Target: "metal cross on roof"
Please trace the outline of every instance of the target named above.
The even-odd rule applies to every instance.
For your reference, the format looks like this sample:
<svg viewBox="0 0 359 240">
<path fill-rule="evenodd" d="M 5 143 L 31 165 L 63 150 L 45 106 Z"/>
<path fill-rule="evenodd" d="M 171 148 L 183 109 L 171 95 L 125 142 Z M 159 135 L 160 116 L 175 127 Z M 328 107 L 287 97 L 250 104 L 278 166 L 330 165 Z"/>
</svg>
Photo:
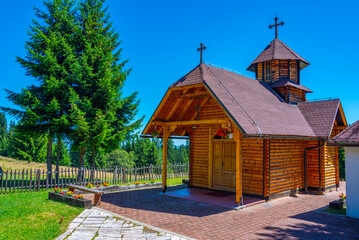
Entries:
<svg viewBox="0 0 359 240">
<path fill-rule="evenodd" d="M 282 21 L 279 23 L 277 23 L 278 19 L 277 16 L 273 19 L 275 20 L 275 24 L 273 25 L 269 25 L 269 27 L 271 30 L 274 26 L 275 28 L 275 37 L 277 40 L 278 36 L 278 26 L 283 26 L 284 24 L 284 22 Z"/>
<path fill-rule="evenodd" d="M 203 43 L 200 43 L 200 48 L 196 48 L 198 49 L 196 50 L 201 52 L 200 55 L 200 63 L 204 62 L 203 61 L 203 50 L 207 49 L 206 48 L 206 45 L 205 47 Z"/>
<path fill-rule="evenodd" d="M 197 111 L 197 120 L 199 120 L 199 111 L 203 108 L 201 107 L 200 106 L 198 102 L 197 105 L 195 108 Z"/>
</svg>

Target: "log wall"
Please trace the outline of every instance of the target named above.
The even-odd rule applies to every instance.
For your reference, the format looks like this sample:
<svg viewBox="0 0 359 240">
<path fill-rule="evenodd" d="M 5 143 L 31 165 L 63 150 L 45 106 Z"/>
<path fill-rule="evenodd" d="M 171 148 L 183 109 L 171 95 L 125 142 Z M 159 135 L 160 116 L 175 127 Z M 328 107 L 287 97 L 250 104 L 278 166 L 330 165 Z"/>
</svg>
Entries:
<svg viewBox="0 0 359 240">
<path fill-rule="evenodd" d="M 263 195 L 263 139 L 252 139 L 244 138 L 242 146 L 242 180 L 243 192 L 244 194 Z"/>
<path fill-rule="evenodd" d="M 304 188 L 304 150 L 307 145 L 307 141 L 293 140 L 270 140 L 270 171 L 269 175 L 270 180 L 269 193 L 271 195 L 279 193 L 285 191 L 298 188 Z"/>
<path fill-rule="evenodd" d="M 210 136 L 214 135 L 218 130 L 221 126 L 217 124 L 212 125 L 200 125 L 192 131 L 191 136 L 191 146 L 190 159 L 191 163 L 190 176 L 190 185 L 200 187 L 208 188 L 208 182 L 210 151 L 210 143 L 211 145 Z M 219 104 L 215 100 L 211 98 L 207 102 L 205 106 L 201 110 L 199 116 L 199 120 L 210 119 L 223 119 L 227 117 L 225 113 Z"/>
<path fill-rule="evenodd" d="M 307 183 L 308 187 L 313 188 L 320 188 L 321 184 L 320 180 L 321 176 L 320 172 L 321 168 L 320 163 L 320 151 L 322 151 L 318 148 L 319 149 L 314 149 L 307 152 Z M 321 144 L 320 141 L 308 141 L 307 146 L 308 148 L 315 147 L 319 146 Z"/>
<path fill-rule="evenodd" d="M 289 102 L 292 103 L 304 102 L 305 100 L 305 92 L 302 90 L 292 87 L 290 87 L 289 90 Z"/>
<path fill-rule="evenodd" d="M 289 75 L 290 80 L 294 82 L 299 83 L 298 74 L 298 67 L 297 60 L 289 60 L 290 76 Z"/>
</svg>

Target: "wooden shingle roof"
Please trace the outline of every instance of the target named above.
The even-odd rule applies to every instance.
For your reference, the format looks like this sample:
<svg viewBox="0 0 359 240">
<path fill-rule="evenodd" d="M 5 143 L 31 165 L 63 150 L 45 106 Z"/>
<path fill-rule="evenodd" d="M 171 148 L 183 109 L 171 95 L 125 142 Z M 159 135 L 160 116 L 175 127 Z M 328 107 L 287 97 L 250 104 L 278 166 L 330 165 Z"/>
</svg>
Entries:
<svg viewBox="0 0 359 240">
<path fill-rule="evenodd" d="M 187 86 L 196 86 L 203 84 L 231 118 L 243 132 L 246 136 L 295 136 L 312 138 L 325 137 L 329 138 L 338 109 L 339 100 L 322 101 L 301 103 L 297 105 L 288 104 L 269 87 L 264 81 L 260 81 L 246 77 L 233 72 L 211 66 L 202 63 L 195 68 L 183 77 L 170 86 L 170 90 Z M 154 120 L 158 118 L 155 113 L 151 119 Z M 165 100 L 160 104 L 165 106 Z M 144 131 L 143 134 L 150 134 Z"/>
<path fill-rule="evenodd" d="M 251 64 L 247 69 L 248 70 L 254 72 L 255 72 L 255 64 L 261 62 L 278 59 L 291 59 L 298 60 L 300 69 L 303 69 L 309 65 L 310 63 L 303 58 L 298 54 L 295 52 L 280 40 L 278 39 L 274 39 L 257 57 Z"/>
<path fill-rule="evenodd" d="M 298 103 L 298 107 L 309 124 L 317 137 L 325 137 L 329 138 L 332 129 L 334 124 L 335 118 L 337 114 L 340 102 L 340 99 L 331 99 L 333 100 L 328 100 L 309 102 Z"/>
<path fill-rule="evenodd" d="M 337 143 L 344 145 L 359 145 L 359 121 L 356 121 L 355 123 L 349 126 L 332 139 L 332 142 Z"/>
</svg>

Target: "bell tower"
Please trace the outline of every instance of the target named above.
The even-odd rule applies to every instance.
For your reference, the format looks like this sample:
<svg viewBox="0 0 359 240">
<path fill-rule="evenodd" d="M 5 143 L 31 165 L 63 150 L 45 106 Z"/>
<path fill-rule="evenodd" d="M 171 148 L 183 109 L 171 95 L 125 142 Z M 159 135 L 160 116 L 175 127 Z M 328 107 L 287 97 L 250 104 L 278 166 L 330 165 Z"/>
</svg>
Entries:
<svg viewBox="0 0 359 240">
<path fill-rule="evenodd" d="M 313 92 L 311 90 L 301 85 L 300 76 L 300 71 L 309 65 L 310 63 L 308 62 L 298 54 L 291 49 L 278 38 L 278 26 L 284 26 L 284 21 L 278 23 L 278 19 L 276 16 L 275 20 L 275 24 L 269 26 L 270 29 L 275 27 L 275 38 L 258 56 L 247 69 L 248 70 L 254 72 L 257 79 L 265 82 L 283 98 L 287 103 L 296 104 L 296 103 L 306 101 L 305 94 Z"/>
</svg>

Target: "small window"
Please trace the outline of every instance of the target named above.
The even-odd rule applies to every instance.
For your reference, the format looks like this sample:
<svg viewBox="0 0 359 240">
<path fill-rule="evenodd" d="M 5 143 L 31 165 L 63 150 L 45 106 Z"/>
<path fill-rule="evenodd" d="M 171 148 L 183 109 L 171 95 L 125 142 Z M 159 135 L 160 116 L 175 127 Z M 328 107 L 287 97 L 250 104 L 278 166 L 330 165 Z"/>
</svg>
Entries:
<svg viewBox="0 0 359 240">
<path fill-rule="evenodd" d="M 265 81 L 267 82 L 271 82 L 271 63 L 272 62 L 268 61 L 266 62 L 265 63 Z"/>
</svg>

